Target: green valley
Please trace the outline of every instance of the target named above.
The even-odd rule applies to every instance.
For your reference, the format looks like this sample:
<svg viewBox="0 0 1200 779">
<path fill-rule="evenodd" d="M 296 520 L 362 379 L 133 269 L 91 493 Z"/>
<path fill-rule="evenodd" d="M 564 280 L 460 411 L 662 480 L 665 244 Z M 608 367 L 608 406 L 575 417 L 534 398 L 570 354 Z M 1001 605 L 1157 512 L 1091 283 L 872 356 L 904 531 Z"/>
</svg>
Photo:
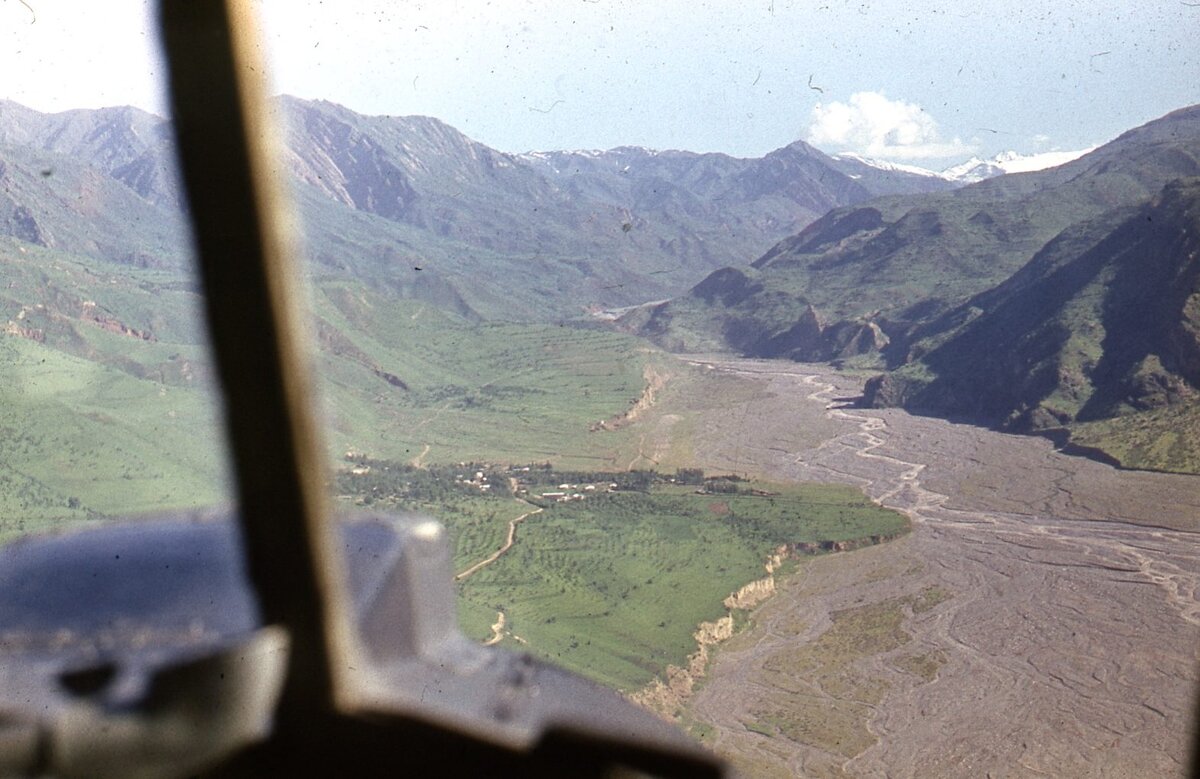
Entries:
<svg viewBox="0 0 1200 779">
<path fill-rule="evenodd" d="M 0 776 L 320 775 L 886 777 L 1189 777 L 1200 765 L 1200 249 L 1200 61 L 1191 52 L 1200 3 L 660 3 L 336 3 L 287 0 L 140 0 L 120 4 L 4 2 L 0 122 Z"/>
<path fill-rule="evenodd" d="M 634 463 L 688 466 L 691 403 L 720 401 L 721 382 L 631 336 L 578 326 L 471 322 L 420 301 L 397 300 L 358 284 L 332 279 L 312 287 L 327 444 L 337 493 L 345 504 L 375 510 L 417 510 L 445 522 L 454 540 L 456 569 L 463 571 L 503 546 L 510 521 L 543 508 L 520 527 L 513 548 L 460 582 L 462 620 L 469 635 L 487 640 L 499 611 L 505 613 L 501 642 L 532 651 L 622 690 L 638 689 L 694 652 L 696 624 L 723 616 L 725 597 L 764 574 L 763 561 L 782 546 L 893 536 L 906 528 L 904 517 L 873 505 L 851 487 L 761 485 L 732 479 L 706 481 L 687 471 L 681 485 L 647 471 L 625 470 Z M 5 401 L 2 413 L 4 538 L 145 513 L 224 503 L 229 500 L 216 398 L 206 350 L 198 334 L 196 292 L 159 271 L 110 265 L 102 274 L 58 251 L 8 245 L 14 282 L 5 296 L 11 326 L 0 341 Z M 560 481 L 582 499 L 558 502 Z M 492 475 L 489 489 L 480 489 L 479 472 Z M 669 428 L 670 442 L 646 438 Z"/>
<path fill-rule="evenodd" d="M 724 598 L 764 574 L 763 561 L 782 546 L 895 535 L 907 522 L 846 487 L 760 485 L 736 480 L 702 480 L 692 471 L 680 472 L 685 485 L 631 467 L 687 468 L 694 425 L 689 408 L 728 401 L 742 391 L 631 336 L 590 327 L 473 321 L 418 300 L 405 300 L 344 278 L 318 278 L 310 289 L 326 439 L 336 492 L 346 505 L 375 510 L 417 510 L 445 522 L 455 542 L 455 569 L 464 571 L 503 547 L 511 520 L 528 513 L 511 549 L 460 582 L 462 620 L 469 635 L 524 648 L 624 690 L 638 689 L 695 651 L 695 626 L 724 615 Z M 52 249 L 7 239 L 0 247 L 11 280 L 0 296 L 9 325 L 0 340 L 4 403 L 1 412 L 3 539 L 133 515 L 225 503 L 230 499 L 212 372 L 199 321 L 199 299 L 194 286 L 172 271 L 93 262 Z M 565 491 L 583 498 L 558 503 L 559 483 L 581 485 Z M 489 489 L 480 489 L 477 471 L 492 475 Z M 506 621 L 493 637 L 492 626 L 502 610 Z"/>
</svg>

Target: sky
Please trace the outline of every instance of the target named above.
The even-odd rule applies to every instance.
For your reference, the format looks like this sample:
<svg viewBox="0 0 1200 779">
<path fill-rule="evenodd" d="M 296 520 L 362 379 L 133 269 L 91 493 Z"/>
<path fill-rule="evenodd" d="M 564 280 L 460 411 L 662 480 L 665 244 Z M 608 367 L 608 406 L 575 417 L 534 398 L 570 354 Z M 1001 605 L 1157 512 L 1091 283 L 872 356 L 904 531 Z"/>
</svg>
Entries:
<svg viewBox="0 0 1200 779">
<path fill-rule="evenodd" d="M 508 152 L 635 145 L 758 156 L 799 139 L 830 152 L 842 151 L 935 168 L 1012 149 L 1024 154 L 1088 148 L 1179 107 L 1200 102 L 1200 2 L 1091 0 L 934 2 L 930 0 L 749 0 L 438 0 L 432 3 L 391 0 L 253 0 L 261 14 L 274 92 L 330 100 L 366 114 L 435 116 L 487 145 Z M 128 103 L 164 114 L 160 64 L 150 4 L 139 0 L 0 0 L 0 96 L 45 111 Z"/>
</svg>

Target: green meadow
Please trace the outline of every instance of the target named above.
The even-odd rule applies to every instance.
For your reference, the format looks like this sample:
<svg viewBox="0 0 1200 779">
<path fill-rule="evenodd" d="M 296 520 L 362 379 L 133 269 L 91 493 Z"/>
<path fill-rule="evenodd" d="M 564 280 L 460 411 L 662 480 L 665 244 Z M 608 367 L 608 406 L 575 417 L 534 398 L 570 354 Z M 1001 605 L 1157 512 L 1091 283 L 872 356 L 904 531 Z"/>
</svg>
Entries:
<svg viewBox="0 0 1200 779">
<path fill-rule="evenodd" d="M 0 341 L 0 357 L 5 377 L 0 393 L 0 540 L 81 521 L 217 504 L 228 500 L 226 472 L 216 432 L 218 416 L 211 392 L 136 379 L 127 373 L 23 339 L 5 338 Z"/>
<path fill-rule="evenodd" d="M 469 323 L 421 302 L 385 300 L 356 285 L 333 283 L 318 287 L 314 302 L 320 322 L 321 374 L 327 388 L 328 437 L 333 452 L 353 451 L 390 459 L 419 459 L 420 463 L 478 460 L 518 462 L 550 459 L 574 466 L 616 465 L 625 434 L 591 435 L 590 425 L 625 411 L 643 392 L 645 364 L 669 359 L 640 340 L 620 334 L 553 324 Z M 404 386 L 391 383 L 380 374 L 390 375 Z"/>
<path fill-rule="evenodd" d="M 903 532 L 907 523 L 901 515 L 877 507 L 851 488 L 816 485 L 771 488 L 778 495 L 700 495 L 691 490 L 656 488 L 647 493 L 608 493 L 547 509 L 519 526 L 518 541 L 508 553 L 460 584 L 465 630 L 484 637 L 498 610 L 506 612 L 505 646 L 527 649 L 617 689 L 635 690 L 664 672 L 668 664 L 680 665 L 696 647 L 693 635 L 699 622 L 715 620 L 727 612 L 721 601 L 744 585 L 765 576 L 764 561 L 780 545 L 809 541 L 844 540 Z M 491 616 L 485 624 L 477 614 Z"/>
<path fill-rule="evenodd" d="M 0 253 L 10 271 L 0 294 L 0 406 L 0 540 L 75 523 L 225 503 L 230 495 L 213 367 L 199 322 L 199 294 L 176 273 L 96 263 L 11 241 L 0 243 Z M 560 459 L 577 464 L 615 463 L 627 433 L 590 434 L 589 424 L 624 412 L 642 391 L 646 362 L 666 359 L 632 337 L 556 325 L 477 324 L 440 311 L 431 305 L 391 299 L 356 284 L 332 282 L 313 286 L 315 364 L 323 400 L 319 408 L 332 464 L 349 451 L 421 463 L 478 459 Z"/>
<path fill-rule="evenodd" d="M 827 485 L 778 485 L 710 478 L 686 485 L 647 470 L 630 473 L 534 471 L 478 464 L 421 469 L 395 462 L 359 460 L 339 473 L 338 490 L 344 501 L 366 507 L 423 512 L 445 523 L 454 545 L 454 569 L 461 574 L 503 547 L 510 522 L 526 514 L 507 553 L 459 581 L 461 623 L 469 636 L 489 639 L 499 611 L 506 615 L 501 644 L 529 651 L 619 689 L 632 690 L 663 674 L 668 664 L 680 665 L 696 647 L 693 635 L 698 624 L 725 616 L 724 599 L 747 583 L 765 577 L 765 559 L 782 546 L 894 536 L 908 529 L 902 515 L 876 506 L 852 487 Z M 559 481 L 573 486 L 565 492 L 581 498 L 559 502 Z M 485 492 L 469 481 L 482 472 L 491 487 Z M 527 491 L 516 498 L 510 490 L 511 479 Z"/>
</svg>

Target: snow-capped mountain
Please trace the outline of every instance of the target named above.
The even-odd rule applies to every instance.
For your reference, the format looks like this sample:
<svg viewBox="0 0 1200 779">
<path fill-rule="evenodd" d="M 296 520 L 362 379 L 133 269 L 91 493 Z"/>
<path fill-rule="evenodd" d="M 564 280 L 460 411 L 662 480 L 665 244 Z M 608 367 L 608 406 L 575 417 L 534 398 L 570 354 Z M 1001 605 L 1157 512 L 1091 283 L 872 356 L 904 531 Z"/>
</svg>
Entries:
<svg viewBox="0 0 1200 779">
<path fill-rule="evenodd" d="M 1004 174 L 1030 172 L 1058 166 L 1071 161 L 1093 150 L 1094 146 L 1086 149 L 1070 151 L 1055 151 L 1024 155 L 1011 151 L 1002 152 L 987 160 L 974 157 L 964 162 L 941 171 L 940 176 L 965 185 Z"/>
<path fill-rule="evenodd" d="M 1014 151 L 1004 151 L 987 160 L 976 157 L 938 172 L 917 166 L 870 158 L 850 152 L 844 152 L 834 155 L 835 160 L 859 169 L 863 166 L 882 171 L 937 178 L 959 185 L 965 185 L 1008 173 L 1019 173 L 1035 171 L 1058 166 L 1071 161 L 1096 148 L 1094 146 L 1087 149 L 1071 151 L 1055 151 L 1024 155 Z M 844 170 L 853 178 L 860 178 L 855 172 Z"/>
<path fill-rule="evenodd" d="M 932 177 L 941 177 L 940 173 L 925 168 L 866 157 L 852 152 L 842 152 L 833 155 L 835 159 L 854 162 L 869 166 L 880 170 Z"/>
<path fill-rule="evenodd" d="M 851 152 L 843 152 L 832 156 L 832 161 L 835 168 L 855 181 L 880 195 L 891 194 L 911 194 L 944 190 L 954 188 L 958 184 L 941 176 L 936 172 L 915 166 L 902 164 L 865 157 Z"/>
</svg>

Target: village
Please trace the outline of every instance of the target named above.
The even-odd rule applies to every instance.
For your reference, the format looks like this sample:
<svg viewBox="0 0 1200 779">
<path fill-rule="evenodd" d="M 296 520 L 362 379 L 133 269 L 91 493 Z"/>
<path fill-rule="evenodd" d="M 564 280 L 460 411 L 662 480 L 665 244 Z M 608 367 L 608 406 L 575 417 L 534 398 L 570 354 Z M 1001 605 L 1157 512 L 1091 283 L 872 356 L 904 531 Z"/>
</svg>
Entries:
<svg viewBox="0 0 1200 779">
<path fill-rule="evenodd" d="M 373 459 L 355 452 L 346 452 L 347 467 L 336 474 L 338 494 L 353 496 L 359 505 L 370 505 L 379 500 L 395 502 L 432 500 L 453 493 L 476 493 L 490 496 L 519 498 L 539 505 L 580 501 L 598 495 L 616 492 L 646 492 L 656 485 L 693 485 L 698 493 L 729 494 L 747 490 L 737 476 L 706 476 L 701 469 L 679 469 L 674 475 L 648 470 L 634 470 L 621 472 L 556 470 L 550 463 L 515 465 L 475 462 L 419 467 L 406 463 Z"/>
<path fill-rule="evenodd" d="M 467 471 L 453 475 L 455 484 L 464 488 L 476 489 L 483 493 L 489 493 L 496 489 L 502 493 L 507 492 L 515 497 L 539 503 L 563 503 L 582 500 L 599 493 L 615 492 L 622 489 L 622 484 L 612 480 L 613 474 L 598 473 L 585 475 L 589 478 L 578 478 L 584 474 L 555 472 L 547 465 L 504 466 L 497 465 L 460 463 L 459 467 Z M 640 478 L 636 486 L 626 480 L 625 489 L 635 489 L 643 486 Z"/>
</svg>

